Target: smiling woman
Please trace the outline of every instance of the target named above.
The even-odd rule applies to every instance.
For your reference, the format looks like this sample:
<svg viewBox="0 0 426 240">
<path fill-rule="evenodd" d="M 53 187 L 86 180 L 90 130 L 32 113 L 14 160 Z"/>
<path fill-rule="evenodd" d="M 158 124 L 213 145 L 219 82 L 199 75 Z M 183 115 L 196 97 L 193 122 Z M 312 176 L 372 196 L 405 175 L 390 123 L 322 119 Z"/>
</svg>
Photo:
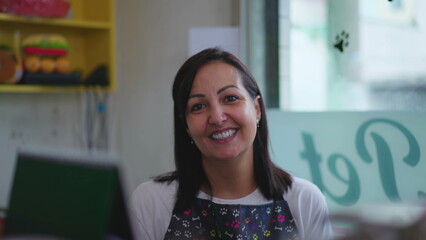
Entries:
<svg viewBox="0 0 426 240">
<path fill-rule="evenodd" d="M 269 139 L 265 107 L 258 85 L 247 67 L 233 55 L 216 48 L 204 50 L 188 59 L 177 73 L 173 86 L 175 141 L 175 160 L 176 170 L 141 185 L 136 189 L 132 197 L 133 215 L 137 224 L 137 231 L 140 239 L 244 239 L 331 239 L 331 232 L 325 199 L 317 187 L 305 180 L 294 177 L 274 164 L 269 155 L 268 143 Z"/>
</svg>

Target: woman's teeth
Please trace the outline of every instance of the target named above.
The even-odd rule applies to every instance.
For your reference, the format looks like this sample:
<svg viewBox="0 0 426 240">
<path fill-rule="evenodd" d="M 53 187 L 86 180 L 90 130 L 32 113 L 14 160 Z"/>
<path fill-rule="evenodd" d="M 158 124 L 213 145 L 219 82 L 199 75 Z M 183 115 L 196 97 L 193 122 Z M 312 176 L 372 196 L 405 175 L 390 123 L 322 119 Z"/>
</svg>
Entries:
<svg viewBox="0 0 426 240">
<path fill-rule="evenodd" d="M 218 140 L 222 140 L 234 135 L 236 132 L 236 130 L 235 129 L 231 129 L 220 133 L 216 133 L 211 136 L 213 138 L 211 139 Z"/>
</svg>

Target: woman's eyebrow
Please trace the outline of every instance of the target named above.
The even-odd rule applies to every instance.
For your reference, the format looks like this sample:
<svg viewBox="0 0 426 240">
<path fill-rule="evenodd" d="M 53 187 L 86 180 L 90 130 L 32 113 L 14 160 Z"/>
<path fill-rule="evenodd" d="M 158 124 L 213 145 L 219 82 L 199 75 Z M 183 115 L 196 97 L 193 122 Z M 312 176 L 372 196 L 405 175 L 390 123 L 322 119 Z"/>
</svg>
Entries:
<svg viewBox="0 0 426 240">
<path fill-rule="evenodd" d="M 233 84 L 229 85 L 228 85 L 219 89 L 217 92 L 217 94 L 219 94 L 229 88 L 235 88 L 240 89 L 235 85 L 231 85 Z"/>
</svg>

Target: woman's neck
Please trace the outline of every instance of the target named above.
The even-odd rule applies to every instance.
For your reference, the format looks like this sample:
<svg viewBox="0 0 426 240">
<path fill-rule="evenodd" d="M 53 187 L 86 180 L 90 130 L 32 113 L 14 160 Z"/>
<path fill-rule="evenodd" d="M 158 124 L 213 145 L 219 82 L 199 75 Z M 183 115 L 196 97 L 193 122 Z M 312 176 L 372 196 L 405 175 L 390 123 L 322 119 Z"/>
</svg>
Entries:
<svg viewBox="0 0 426 240">
<path fill-rule="evenodd" d="M 257 187 L 254 176 L 254 163 L 252 158 L 250 159 L 217 160 L 203 159 L 203 168 L 210 185 L 210 186 L 203 184 L 201 190 L 206 193 L 214 197 L 225 199 L 237 199 L 248 195 L 254 191 Z"/>
</svg>

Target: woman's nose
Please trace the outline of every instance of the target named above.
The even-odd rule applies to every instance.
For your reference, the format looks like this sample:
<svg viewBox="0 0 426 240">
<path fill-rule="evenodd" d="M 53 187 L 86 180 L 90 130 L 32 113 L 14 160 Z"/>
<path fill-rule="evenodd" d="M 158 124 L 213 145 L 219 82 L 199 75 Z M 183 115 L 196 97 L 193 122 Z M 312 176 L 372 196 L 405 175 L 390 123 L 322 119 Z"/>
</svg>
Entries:
<svg viewBox="0 0 426 240">
<path fill-rule="evenodd" d="M 209 124 L 216 125 L 221 125 L 227 118 L 226 114 L 224 110 L 221 106 L 212 106 L 210 109 Z"/>
</svg>

